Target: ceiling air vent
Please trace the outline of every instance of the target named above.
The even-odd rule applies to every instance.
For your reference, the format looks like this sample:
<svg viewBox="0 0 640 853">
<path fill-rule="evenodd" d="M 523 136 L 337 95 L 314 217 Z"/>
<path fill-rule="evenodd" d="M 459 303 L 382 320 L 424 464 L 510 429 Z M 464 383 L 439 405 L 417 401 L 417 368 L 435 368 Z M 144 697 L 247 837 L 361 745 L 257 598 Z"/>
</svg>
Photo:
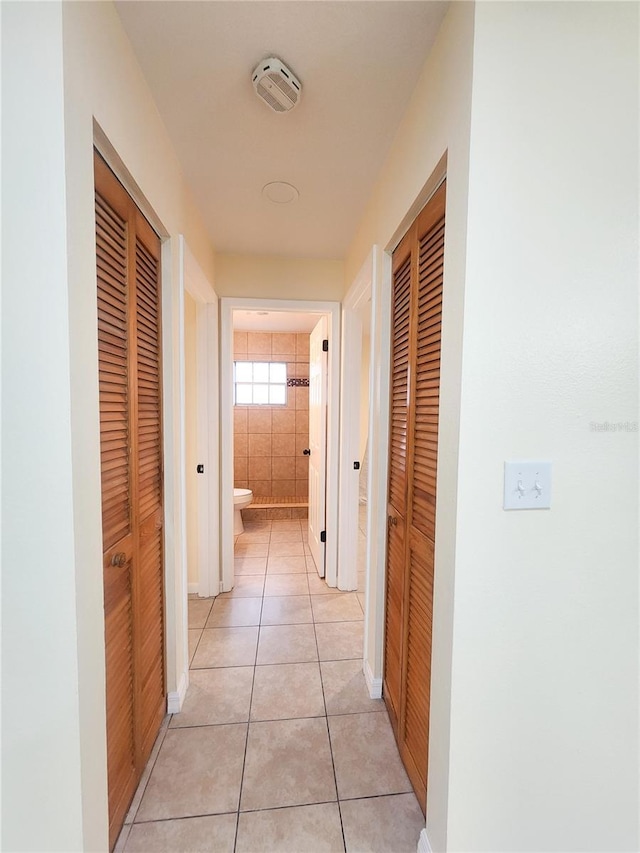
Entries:
<svg viewBox="0 0 640 853">
<path fill-rule="evenodd" d="M 301 93 L 301 83 L 283 62 L 275 57 L 271 57 L 262 61 L 255 69 L 252 76 L 253 85 L 257 95 L 273 110 L 280 113 L 289 111 L 298 103 Z"/>
</svg>

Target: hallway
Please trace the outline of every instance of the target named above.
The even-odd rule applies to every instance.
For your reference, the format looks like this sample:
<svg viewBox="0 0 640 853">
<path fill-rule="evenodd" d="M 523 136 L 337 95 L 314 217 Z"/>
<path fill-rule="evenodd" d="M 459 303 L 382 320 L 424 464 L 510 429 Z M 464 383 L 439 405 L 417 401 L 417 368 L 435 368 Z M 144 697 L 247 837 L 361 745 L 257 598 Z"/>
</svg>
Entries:
<svg viewBox="0 0 640 853">
<path fill-rule="evenodd" d="M 166 718 L 116 848 L 127 853 L 194 853 L 201 851 L 220 853 L 319 853 L 323 851 L 415 853 L 424 820 L 398 755 L 383 701 L 369 699 L 362 671 L 363 613 L 360 593 L 336 593 L 318 578 L 306 541 L 306 520 L 250 522 L 235 544 L 235 589 L 214 599 L 189 599 L 190 688 L 181 714 Z"/>
</svg>

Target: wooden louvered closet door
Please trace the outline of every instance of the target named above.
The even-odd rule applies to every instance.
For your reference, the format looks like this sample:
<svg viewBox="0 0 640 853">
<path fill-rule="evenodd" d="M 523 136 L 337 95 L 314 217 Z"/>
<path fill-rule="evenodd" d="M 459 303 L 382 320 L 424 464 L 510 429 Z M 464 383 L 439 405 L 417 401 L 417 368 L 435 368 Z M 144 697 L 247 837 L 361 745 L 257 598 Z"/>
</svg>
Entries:
<svg viewBox="0 0 640 853">
<path fill-rule="evenodd" d="M 160 315 L 160 240 L 100 156 L 94 155 L 97 269 L 98 335 L 106 669 L 108 771 L 110 843 L 113 847 L 165 713 L 163 531 Z"/>
<path fill-rule="evenodd" d="M 389 498 L 386 594 L 384 696 L 403 761 L 422 807 L 426 811 L 435 535 L 435 523 L 444 241 L 445 187 L 444 183 L 421 212 L 393 254 L 392 275 L 391 415 L 389 457 Z"/>
</svg>

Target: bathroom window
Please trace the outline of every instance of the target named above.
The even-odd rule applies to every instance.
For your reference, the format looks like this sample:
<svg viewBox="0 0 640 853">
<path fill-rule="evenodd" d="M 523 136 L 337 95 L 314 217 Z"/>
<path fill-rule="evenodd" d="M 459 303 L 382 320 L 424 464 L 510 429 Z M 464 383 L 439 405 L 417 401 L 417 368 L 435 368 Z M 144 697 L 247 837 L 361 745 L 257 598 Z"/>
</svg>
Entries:
<svg viewBox="0 0 640 853">
<path fill-rule="evenodd" d="M 287 363 L 269 362 L 256 362 L 234 361 L 234 405 L 286 405 L 287 373 Z"/>
</svg>

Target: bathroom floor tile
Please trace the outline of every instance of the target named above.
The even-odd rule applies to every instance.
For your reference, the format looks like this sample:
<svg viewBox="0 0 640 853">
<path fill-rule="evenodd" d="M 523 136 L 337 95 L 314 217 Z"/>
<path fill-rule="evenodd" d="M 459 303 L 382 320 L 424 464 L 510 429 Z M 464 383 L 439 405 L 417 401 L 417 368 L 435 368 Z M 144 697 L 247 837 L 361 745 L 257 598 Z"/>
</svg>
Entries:
<svg viewBox="0 0 640 853">
<path fill-rule="evenodd" d="M 224 600 L 231 597 L 258 597 L 263 596 L 265 579 L 265 575 L 241 575 L 234 578 L 234 587 L 230 592 L 221 593 L 218 597 L 219 600 Z"/>
<path fill-rule="evenodd" d="M 380 699 L 371 699 L 362 670 L 362 659 L 355 660 L 327 661 L 321 663 L 321 671 L 327 714 L 332 715 L 378 711 L 384 710 L 384 702 Z"/>
<path fill-rule="evenodd" d="M 311 596 L 314 621 L 317 623 L 324 622 L 354 621 L 363 619 L 363 613 L 355 593 L 340 593 L 332 595 Z"/>
<path fill-rule="evenodd" d="M 188 600 L 188 625 L 189 629 L 199 629 L 204 628 L 205 624 L 214 601 L 214 598 L 197 598 Z"/>
<path fill-rule="evenodd" d="M 254 665 L 258 638 L 258 627 L 228 627 L 226 628 L 210 628 L 204 630 L 192 664 L 192 668 L 210 668 L 219 667 L 250 666 Z"/>
<path fill-rule="evenodd" d="M 271 531 L 272 522 L 269 520 L 252 520 L 244 522 L 245 534 L 249 534 L 269 532 Z"/>
<path fill-rule="evenodd" d="M 269 546 L 269 557 L 289 556 L 295 556 L 304 557 L 304 546 L 300 537 L 299 537 L 297 542 L 272 542 Z M 272 537 L 277 534 L 272 533 Z"/>
<path fill-rule="evenodd" d="M 308 623 L 313 621 L 309 595 L 302 596 L 280 596 L 266 597 L 262 606 L 261 625 L 284 625 Z"/>
<path fill-rule="evenodd" d="M 271 529 L 272 533 L 288 531 L 300 531 L 302 527 L 299 520 L 286 519 L 288 520 L 273 520 Z"/>
<path fill-rule="evenodd" d="M 325 580 L 320 578 L 314 568 L 313 573 L 309 573 L 308 578 L 309 590 L 311 595 L 319 595 L 336 594 L 336 588 L 328 586 Z"/>
<path fill-rule="evenodd" d="M 125 853 L 177 853 L 177 851 L 193 853 L 233 853 L 235 838 L 237 816 L 233 813 L 183 819 L 175 819 L 137 824 L 132 827 L 124 849 Z"/>
<path fill-rule="evenodd" d="M 292 595 L 309 595 L 309 589 L 306 574 L 271 574 L 267 573 L 264 593 L 265 597 Z"/>
<path fill-rule="evenodd" d="M 348 799 L 411 792 L 412 788 L 399 756 L 396 744 L 386 710 L 375 713 L 353 714 L 342 716 L 332 716 L 328 717 L 336 777 L 340 799 Z"/>
<path fill-rule="evenodd" d="M 277 851 L 277 853 L 344 853 L 344 849 L 340 816 L 337 803 L 325 803 L 316 805 L 300 806 L 252 812 L 244 812 L 240 814 L 236 847 L 236 853 L 257 853 L 257 851 Z"/>
<path fill-rule="evenodd" d="M 186 697 L 181 712 L 172 716 L 170 728 L 177 728 L 247 722 L 249 718 L 253 680 L 253 666 L 227 667 L 213 669 L 192 670 Z"/>
<path fill-rule="evenodd" d="M 289 574 L 294 573 L 303 574 L 307 572 L 305 558 L 300 556 L 283 556 L 273 557 L 269 556 L 267 566 L 267 574 Z"/>
<path fill-rule="evenodd" d="M 248 529 L 248 525 L 245 525 L 245 532 L 237 537 L 237 545 L 254 544 L 260 544 L 269 543 L 271 535 L 270 529 L 266 530 L 255 530 Z"/>
<path fill-rule="evenodd" d="M 320 623 L 315 625 L 320 661 L 330 660 L 357 659 L 362 660 L 363 656 L 364 636 L 363 621 L 350 622 Z"/>
<path fill-rule="evenodd" d="M 300 663 L 256 666 L 251 707 L 251 721 L 324 716 L 325 707 L 318 663 Z"/>
<path fill-rule="evenodd" d="M 234 554 L 235 558 L 248 557 L 268 557 L 270 547 L 268 543 L 258 543 L 254 544 L 250 543 L 246 544 L 242 544 L 238 542 L 234 549 Z"/>
<path fill-rule="evenodd" d="M 247 724 L 179 729 L 171 729 L 167 732 L 136 817 L 136 822 L 209 814 L 217 814 L 234 811 L 238 807 L 247 729 Z"/>
<path fill-rule="evenodd" d="M 336 793 L 331 755 L 325 718 L 314 718 L 250 723 L 240 807 L 241 811 L 336 801 Z"/>
<path fill-rule="evenodd" d="M 285 530 L 287 531 L 275 530 L 271 534 L 270 544 L 279 543 L 302 543 L 302 531 L 298 529 L 296 530 Z"/>
<path fill-rule="evenodd" d="M 188 644 L 189 662 L 191 663 L 202 633 L 201 629 L 188 629 Z"/>
<path fill-rule="evenodd" d="M 271 626 L 261 626 L 260 632 L 257 661 L 258 665 L 289 663 L 304 663 L 318 660 L 318 655 L 313 624 L 301 624 L 299 625 Z"/>
<path fill-rule="evenodd" d="M 421 831 L 424 827 L 425 820 L 414 793 L 344 801 L 340 804 L 347 853 L 390 853 L 415 853 Z"/>
<path fill-rule="evenodd" d="M 237 597 L 224 599 L 218 598 L 214 603 L 206 625 L 207 628 L 252 626 L 259 625 L 263 599 L 259 597 L 252 598 L 246 597 Z"/>
<path fill-rule="evenodd" d="M 263 574 L 266 572 L 267 562 L 267 557 L 240 557 L 238 558 L 234 558 L 234 575 L 253 575 Z"/>
</svg>

